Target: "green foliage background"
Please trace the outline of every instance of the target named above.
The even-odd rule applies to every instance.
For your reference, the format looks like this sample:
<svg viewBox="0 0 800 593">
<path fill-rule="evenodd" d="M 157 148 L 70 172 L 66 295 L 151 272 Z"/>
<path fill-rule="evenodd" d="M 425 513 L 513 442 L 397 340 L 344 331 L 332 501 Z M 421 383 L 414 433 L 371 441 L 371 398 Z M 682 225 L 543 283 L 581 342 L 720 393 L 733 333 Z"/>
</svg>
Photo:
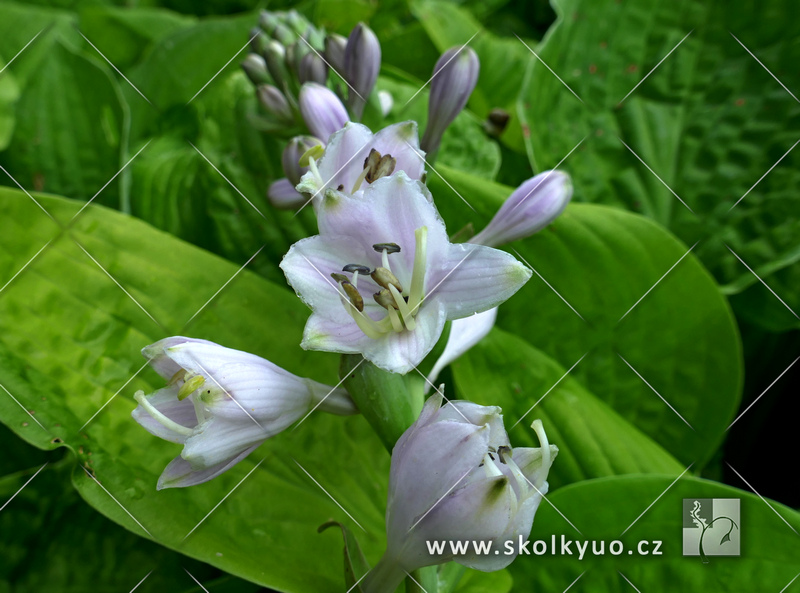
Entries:
<svg viewBox="0 0 800 593">
<path fill-rule="evenodd" d="M 389 121 L 426 120 L 426 91 L 410 101 L 442 51 L 470 39 L 481 60 L 480 80 L 467 108 L 447 133 L 428 183 L 451 234 L 468 225 L 480 230 L 518 182 L 555 165 L 573 175 L 576 202 L 546 231 L 507 247 L 537 272 L 525 288 L 501 309 L 497 329 L 444 373 L 448 394 L 503 408 L 511 438 L 516 446 L 536 445 L 527 423 L 540 416 L 561 452 L 551 474 L 551 493 L 539 510 L 531 538 L 621 539 L 631 548 L 641 539 L 664 540 L 663 557 L 522 557 L 499 574 L 467 571 L 455 590 L 469 592 L 594 590 L 800 591 L 800 499 L 786 472 L 771 472 L 765 458 L 794 458 L 795 367 L 782 374 L 800 354 L 800 199 L 796 193 L 800 131 L 798 26 L 789 2 L 747 3 L 578 0 L 531 2 L 315 0 L 292 5 L 317 24 L 346 35 L 357 21 L 368 21 L 382 42 L 383 66 L 378 85 L 395 96 Z M 229 473 L 196 488 L 155 492 L 156 477 L 179 449 L 148 435 L 129 418 L 134 390 L 153 391 L 160 381 L 139 356 L 141 347 L 169 335 L 192 335 L 257 353 L 298 374 L 336 384 L 338 358 L 297 348 L 307 311 L 286 285 L 277 263 L 293 242 L 315 232 L 314 214 L 275 211 L 264 197 L 268 184 L 280 175 L 281 141 L 253 129 L 256 100 L 236 58 L 264 6 L 242 1 L 0 2 L 0 334 L 0 592 L 69 591 L 210 591 L 344 591 L 340 535 L 316 528 L 332 518 L 348 526 L 372 564 L 382 552 L 389 456 L 363 419 L 312 416 L 297 428 L 272 439 Z M 742 498 L 742 556 L 702 562 L 681 556 L 681 498 Z M 510 112 L 510 125 L 499 139 L 488 139 L 481 124 L 493 107 Z"/>
</svg>

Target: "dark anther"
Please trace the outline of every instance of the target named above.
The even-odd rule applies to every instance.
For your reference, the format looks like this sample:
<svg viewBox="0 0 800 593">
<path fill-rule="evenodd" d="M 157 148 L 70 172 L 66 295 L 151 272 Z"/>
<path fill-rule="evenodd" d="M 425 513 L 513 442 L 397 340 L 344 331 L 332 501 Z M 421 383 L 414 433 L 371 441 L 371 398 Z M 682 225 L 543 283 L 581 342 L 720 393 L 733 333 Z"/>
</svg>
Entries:
<svg viewBox="0 0 800 593">
<path fill-rule="evenodd" d="M 510 457 L 512 456 L 512 449 L 508 446 L 501 446 L 497 448 L 497 453 L 502 464 L 506 464 L 507 463 L 504 458 L 504 454 Z"/>
<path fill-rule="evenodd" d="M 369 267 L 359 264 L 348 264 L 343 267 L 342 271 L 352 273 L 357 272 L 361 274 L 370 274 L 371 271 Z"/>
<path fill-rule="evenodd" d="M 363 312 L 364 306 L 363 299 L 358 290 L 348 281 L 343 281 L 345 282 L 341 282 L 341 286 L 348 297 L 351 303 L 359 312 Z"/>
<path fill-rule="evenodd" d="M 344 190 L 344 186 L 345 185 L 341 184 L 337 187 L 337 191 L 341 191 L 340 192 Z"/>
<path fill-rule="evenodd" d="M 380 253 L 385 251 L 389 254 L 397 253 L 401 252 L 400 246 L 395 243 L 379 243 L 372 246 L 375 251 Z"/>
<path fill-rule="evenodd" d="M 331 276 L 337 283 L 346 282 L 350 280 L 347 277 L 342 274 L 338 273 L 332 273 Z"/>
</svg>

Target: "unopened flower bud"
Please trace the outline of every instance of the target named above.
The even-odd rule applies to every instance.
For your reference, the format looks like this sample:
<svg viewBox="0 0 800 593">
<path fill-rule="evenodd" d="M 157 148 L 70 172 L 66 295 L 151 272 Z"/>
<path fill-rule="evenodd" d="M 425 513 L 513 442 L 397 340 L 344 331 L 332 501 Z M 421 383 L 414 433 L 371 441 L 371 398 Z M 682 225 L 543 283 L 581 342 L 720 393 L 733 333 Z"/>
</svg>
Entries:
<svg viewBox="0 0 800 593">
<path fill-rule="evenodd" d="M 302 15 L 292 8 L 286 15 L 284 21 L 288 27 L 290 27 L 296 34 L 300 36 L 304 35 L 311 25 Z"/>
<path fill-rule="evenodd" d="M 281 91 L 273 85 L 266 84 L 258 85 L 257 92 L 258 100 L 267 112 L 271 114 L 280 121 L 287 124 L 291 123 L 295 120 L 287 100 Z"/>
<path fill-rule="evenodd" d="M 223 347 L 208 341 L 181 337 L 170 337 L 142 349 L 151 365 L 168 383 L 165 387 L 149 395 L 137 391 L 135 398 L 139 405 L 132 413 L 133 418 L 153 435 L 184 446 L 183 451 L 166 468 L 159 479 L 158 488 L 183 487 L 205 482 L 219 475 L 240 461 L 267 439 L 282 431 L 309 412 L 315 406 L 332 413 L 344 415 L 358 412 L 347 393 L 340 388 L 333 389 L 309 379 L 298 377 L 266 360 L 255 355 Z"/>
<path fill-rule="evenodd" d="M 344 76 L 351 87 L 348 99 L 348 103 L 356 117 L 360 117 L 379 74 L 381 62 L 381 48 L 377 37 L 372 30 L 360 22 L 351 32 L 346 45 L 344 63 Z"/>
<path fill-rule="evenodd" d="M 330 65 L 340 76 L 344 76 L 345 53 L 348 39 L 341 35 L 335 34 L 328 34 L 325 40 L 325 58 Z"/>
<path fill-rule="evenodd" d="M 439 59 L 434 69 L 429 100 L 427 126 L 421 142 L 422 148 L 429 153 L 435 152 L 439 147 L 444 132 L 462 110 L 466 104 L 477 83 L 480 66 L 478 56 L 470 47 L 459 46 L 447 50 Z"/>
<path fill-rule="evenodd" d="M 291 139 L 285 148 L 282 154 L 282 165 L 284 173 L 294 187 L 299 183 L 302 176 L 308 170 L 308 166 L 301 166 L 300 161 L 303 156 L 311 149 L 321 144 L 318 139 L 310 136 L 298 136 Z"/>
<path fill-rule="evenodd" d="M 266 47 L 266 46 L 270 39 L 268 35 L 263 30 L 258 27 L 256 27 L 250 30 L 250 51 L 257 54 L 262 54 Z"/>
<path fill-rule="evenodd" d="M 304 55 L 300 61 L 299 72 L 299 79 L 301 83 L 314 82 L 324 86 L 327 79 L 327 66 L 320 56 L 319 57 L 315 52 L 311 51 Z"/>
<path fill-rule="evenodd" d="M 563 172 L 553 170 L 544 172 L 522 183 L 503 204 L 488 225 L 468 242 L 494 247 L 532 235 L 552 223 L 565 209 L 571 198 L 573 189 L 569 175 Z"/>
<path fill-rule="evenodd" d="M 427 400 L 418 419 L 399 439 L 392 452 L 387 510 L 387 549 L 385 555 L 363 581 L 361 587 L 364 593 L 393 591 L 407 573 L 422 567 L 452 561 L 484 571 L 501 570 L 515 558 L 506 543 L 528 539 L 536 510 L 548 489 L 547 476 L 558 449 L 549 444 L 540 420 L 532 424 L 542 446 L 535 448 L 511 448 L 499 407 L 482 406 L 465 401 L 451 401 L 442 407 L 442 395 L 437 393 Z M 477 555 L 471 549 L 461 554 L 446 546 L 441 552 L 434 551 L 427 545 L 431 540 L 480 541 L 501 553 Z"/>
<path fill-rule="evenodd" d="M 241 64 L 242 68 L 252 83 L 258 85 L 268 83 L 272 81 L 267 68 L 266 62 L 261 55 L 254 53 L 249 53 Z"/>
<path fill-rule="evenodd" d="M 274 30 L 280 22 L 280 19 L 276 13 L 265 10 L 260 13 L 259 18 L 259 25 L 261 29 L 271 36 Z"/>
<path fill-rule="evenodd" d="M 267 192 L 267 196 L 270 203 L 274 208 L 282 210 L 296 210 L 302 206 L 308 200 L 295 189 L 295 185 L 288 178 L 281 178 L 272 183 L 269 187 Z"/>
<path fill-rule="evenodd" d="M 348 122 L 349 118 L 347 111 L 337 96 L 328 88 L 315 83 L 305 83 L 301 89 L 299 99 L 299 107 L 303 118 L 311 134 L 327 143 L 330 135 L 342 128 Z"/>
</svg>

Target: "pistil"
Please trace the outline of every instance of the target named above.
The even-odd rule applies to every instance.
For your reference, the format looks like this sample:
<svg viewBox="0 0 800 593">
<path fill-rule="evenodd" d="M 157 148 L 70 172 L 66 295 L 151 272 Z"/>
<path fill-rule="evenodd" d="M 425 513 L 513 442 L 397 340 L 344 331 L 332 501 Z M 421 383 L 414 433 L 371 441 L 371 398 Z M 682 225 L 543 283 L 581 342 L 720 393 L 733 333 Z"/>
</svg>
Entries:
<svg viewBox="0 0 800 593">
<path fill-rule="evenodd" d="M 170 430 L 184 436 L 189 436 L 193 433 L 193 429 L 183 426 L 172 420 L 162 413 L 148 401 L 143 391 L 140 390 L 135 393 L 134 398 L 151 416 L 155 420 Z"/>
</svg>

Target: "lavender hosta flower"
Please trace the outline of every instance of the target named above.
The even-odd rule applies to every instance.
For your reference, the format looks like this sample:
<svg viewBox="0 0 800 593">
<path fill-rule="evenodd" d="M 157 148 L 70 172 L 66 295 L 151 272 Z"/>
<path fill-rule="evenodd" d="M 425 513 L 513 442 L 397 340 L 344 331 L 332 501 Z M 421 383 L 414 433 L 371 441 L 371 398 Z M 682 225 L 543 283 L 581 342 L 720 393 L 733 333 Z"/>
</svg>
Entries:
<svg viewBox="0 0 800 593">
<path fill-rule="evenodd" d="M 286 178 L 281 178 L 271 183 L 267 191 L 267 196 L 270 203 L 274 208 L 282 210 L 297 210 L 306 203 L 307 198 L 298 192 L 290 180 Z"/>
<path fill-rule="evenodd" d="M 360 118 L 368 98 L 374 87 L 380 70 L 381 60 L 381 47 L 378 39 L 372 30 L 363 23 L 359 23 L 351 32 L 348 38 L 345 50 L 344 63 L 344 77 L 351 87 L 348 97 L 348 104 L 355 116 Z"/>
<path fill-rule="evenodd" d="M 347 393 L 340 388 L 334 389 L 311 380 L 298 377 L 255 355 L 223 347 L 208 341 L 181 337 L 170 337 L 144 348 L 143 353 L 155 370 L 168 381 L 167 386 L 149 395 L 139 391 L 134 396 L 139 405 L 132 413 L 133 418 L 152 434 L 166 440 L 184 445 L 182 453 L 169 464 L 159 479 L 158 489 L 189 486 L 210 480 L 239 462 L 266 439 L 280 432 L 305 415 L 316 405 L 328 412 L 345 415 L 358 412 Z"/>
<path fill-rule="evenodd" d="M 503 204 L 488 225 L 482 231 L 472 238 L 470 242 L 494 247 L 532 235 L 552 223 L 564 211 L 572 196 L 572 184 L 568 174 L 552 169 L 539 174 L 521 184 Z"/>
<path fill-rule="evenodd" d="M 344 127 L 349 120 L 349 116 L 346 109 L 334 92 L 326 87 L 315 83 L 307 83 L 302 86 L 299 97 L 299 106 L 301 114 L 311 134 L 324 142 L 328 142 L 331 135 Z"/>
<path fill-rule="evenodd" d="M 314 198 L 315 208 L 322 202 L 328 188 L 357 196 L 376 180 L 383 176 L 402 171 L 411 179 L 420 180 L 424 172 L 424 153 L 420 150 L 416 122 L 408 121 L 389 126 L 374 134 L 364 125 L 351 122 L 331 137 L 320 160 L 310 162 L 310 171 L 303 176 L 297 190 Z"/>
<path fill-rule="evenodd" d="M 428 121 L 421 143 L 424 150 L 430 154 L 438 150 L 444 132 L 465 106 L 477 83 L 480 67 L 478 56 L 470 47 L 458 46 L 448 50 L 440 57 L 435 66 L 431 84 L 428 109 Z"/>
<path fill-rule="evenodd" d="M 541 444 L 539 448 L 511 448 L 499 407 L 487 407 L 464 401 L 452 401 L 442 406 L 442 396 L 438 393 L 428 399 L 418 419 L 399 439 L 392 453 L 386 521 L 387 529 L 387 549 L 383 558 L 361 583 L 364 593 L 393 591 L 407 572 L 426 566 L 452 561 L 483 571 L 500 570 L 512 562 L 516 554 L 509 554 L 506 542 L 513 542 L 515 548 L 529 536 L 536 510 L 548 488 L 547 475 L 559 449 L 549 443 L 540 420 L 534 421 L 533 426 Z M 473 541 L 491 543 L 491 553 L 477 555 L 472 548 L 461 554 L 456 554 L 449 548 L 438 554 L 429 551 L 425 541 Z"/>
<path fill-rule="evenodd" d="M 397 373 L 407 373 L 422 361 L 440 337 L 445 322 L 491 309 L 512 296 L 531 276 L 531 271 L 507 253 L 483 246 L 450 243 L 443 223 L 422 184 L 401 171 L 372 182 L 357 196 L 329 190 L 317 211 L 320 235 L 298 241 L 280 263 L 289 283 L 313 312 L 306 325 L 301 346 L 306 349 L 360 354 L 380 368 Z"/>
</svg>

